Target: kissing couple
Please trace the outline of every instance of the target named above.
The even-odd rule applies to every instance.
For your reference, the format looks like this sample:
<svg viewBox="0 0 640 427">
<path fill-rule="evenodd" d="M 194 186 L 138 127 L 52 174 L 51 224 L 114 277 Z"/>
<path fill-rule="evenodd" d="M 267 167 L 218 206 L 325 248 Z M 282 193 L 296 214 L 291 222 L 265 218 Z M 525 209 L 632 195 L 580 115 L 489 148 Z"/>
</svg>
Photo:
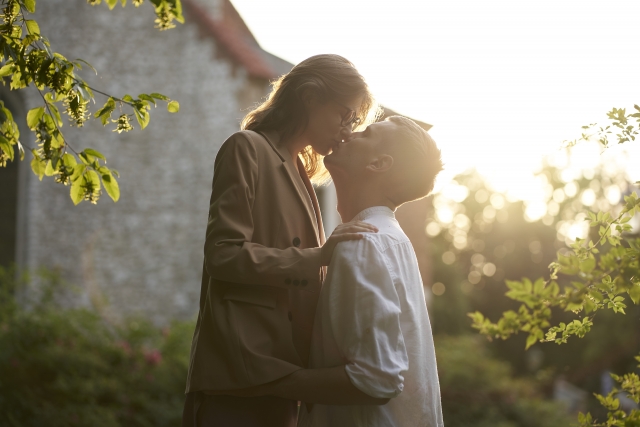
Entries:
<svg viewBox="0 0 640 427">
<path fill-rule="evenodd" d="M 182 427 L 357 427 L 443 427 L 438 376 L 432 335 L 417 258 L 410 242 L 393 215 L 401 204 L 428 196 L 442 167 L 440 152 L 430 135 L 410 119 L 395 115 L 381 122 L 368 123 L 378 109 L 365 81 L 352 64 L 338 55 L 318 55 L 305 60 L 275 82 L 270 96 L 243 119 L 241 131 L 230 136 L 221 147 L 215 160 L 205 245 L 199 311 L 192 343 Z M 342 222 L 326 240 L 319 206 L 313 185 L 327 181 L 328 173 L 335 184 Z"/>
</svg>

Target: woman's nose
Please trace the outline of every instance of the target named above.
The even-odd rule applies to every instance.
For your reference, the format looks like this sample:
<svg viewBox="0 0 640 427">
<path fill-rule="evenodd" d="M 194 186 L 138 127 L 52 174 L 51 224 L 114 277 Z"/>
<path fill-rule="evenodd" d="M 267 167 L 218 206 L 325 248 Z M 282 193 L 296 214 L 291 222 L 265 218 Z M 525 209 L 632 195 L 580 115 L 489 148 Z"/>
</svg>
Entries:
<svg viewBox="0 0 640 427">
<path fill-rule="evenodd" d="M 351 139 L 352 131 L 351 126 L 342 127 L 342 128 L 340 132 L 341 139 L 344 141 L 349 141 L 347 140 Z"/>
</svg>

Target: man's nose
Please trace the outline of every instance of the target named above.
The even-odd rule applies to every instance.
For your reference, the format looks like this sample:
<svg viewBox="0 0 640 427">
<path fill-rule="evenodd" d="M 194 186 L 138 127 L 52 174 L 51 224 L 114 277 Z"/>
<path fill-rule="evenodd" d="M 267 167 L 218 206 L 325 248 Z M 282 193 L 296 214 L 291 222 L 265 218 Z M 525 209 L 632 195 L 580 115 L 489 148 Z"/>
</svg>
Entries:
<svg viewBox="0 0 640 427">
<path fill-rule="evenodd" d="M 348 142 L 361 135 L 364 132 L 354 132 L 352 131 L 348 134 L 350 135 L 346 138 L 343 138 L 344 142 Z"/>
</svg>

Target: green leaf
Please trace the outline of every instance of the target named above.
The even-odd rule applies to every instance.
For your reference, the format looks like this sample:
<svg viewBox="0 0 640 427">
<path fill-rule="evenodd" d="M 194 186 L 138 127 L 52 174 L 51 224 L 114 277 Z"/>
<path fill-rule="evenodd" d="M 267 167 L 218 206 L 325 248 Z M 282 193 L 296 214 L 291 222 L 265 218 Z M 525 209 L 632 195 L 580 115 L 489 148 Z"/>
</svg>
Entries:
<svg viewBox="0 0 640 427">
<path fill-rule="evenodd" d="M 119 200 L 120 195 L 120 191 L 118 183 L 111 173 L 107 173 L 102 175 L 102 183 L 107 193 L 115 203 Z"/>
<path fill-rule="evenodd" d="M 637 283 L 633 285 L 631 289 L 629 289 L 628 293 L 632 301 L 636 304 L 640 304 L 640 283 Z"/>
<path fill-rule="evenodd" d="M 592 312 L 596 309 L 596 305 L 592 300 L 587 298 L 584 303 L 584 309 L 587 314 Z"/>
<path fill-rule="evenodd" d="M 31 167 L 34 173 L 38 176 L 41 181 L 43 177 L 45 172 L 45 168 L 46 166 L 42 160 L 38 155 L 36 151 L 32 149 L 32 153 L 34 157 L 31 162 Z"/>
<path fill-rule="evenodd" d="M 141 127 L 141 129 L 145 129 L 148 124 L 150 120 L 150 117 L 147 111 L 136 108 L 134 108 L 134 112 L 137 120 Z"/>
<path fill-rule="evenodd" d="M 83 176 L 86 167 L 84 163 L 76 163 L 73 167 L 73 172 L 70 178 L 72 182 L 79 181 L 83 181 L 79 178 Z"/>
<path fill-rule="evenodd" d="M 119 0 L 106 0 L 107 5 L 108 5 L 110 10 L 111 10 L 117 5 L 118 1 Z"/>
<path fill-rule="evenodd" d="M 65 153 L 62 158 L 65 165 L 69 167 L 74 167 L 77 163 L 76 159 L 75 158 L 72 154 L 66 153 Z"/>
<path fill-rule="evenodd" d="M 175 113 L 179 112 L 180 106 L 178 102 L 176 101 L 170 101 L 167 106 L 168 111 L 171 113 Z"/>
<path fill-rule="evenodd" d="M 35 20 L 25 20 L 25 24 L 28 32 L 31 35 L 39 35 L 40 33 L 40 28 L 38 24 Z"/>
<path fill-rule="evenodd" d="M 80 94 L 83 100 L 87 101 L 92 99 L 93 98 L 93 94 L 92 92 L 86 84 L 82 80 L 80 83 L 75 86 Z"/>
<path fill-rule="evenodd" d="M 526 342 L 526 346 L 525 349 L 527 349 L 529 348 L 539 340 L 535 334 L 530 334 L 527 338 Z"/>
<path fill-rule="evenodd" d="M 96 150 L 89 148 L 84 150 L 83 149 L 83 153 L 99 158 L 106 161 L 106 159 L 104 155 Z"/>
<path fill-rule="evenodd" d="M 155 105 L 156 105 L 156 100 L 152 97 L 150 95 L 144 94 L 140 94 L 139 93 L 138 98 L 146 101 L 151 102 Z"/>
<path fill-rule="evenodd" d="M 83 63 L 89 67 L 94 71 L 96 75 L 98 74 L 96 69 L 88 62 L 80 58 L 78 58 L 75 60 Z"/>
<path fill-rule="evenodd" d="M 87 181 L 92 183 L 99 188 L 100 186 L 100 178 L 98 174 L 93 170 L 89 170 L 85 175 L 85 178 Z"/>
<path fill-rule="evenodd" d="M 581 262 L 580 266 L 580 270 L 584 273 L 591 273 L 594 269 L 596 265 L 595 259 L 592 257 L 590 257 Z"/>
<path fill-rule="evenodd" d="M 182 13 L 182 7 L 181 0 L 175 0 L 175 6 L 173 9 L 174 14 L 177 21 L 181 23 L 184 23 L 184 17 Z"/>
<path fill-rule="evenodd" d="M 53 117 L 54 118 L 56 123 L 59 127 L 63 126 L 63 122 L 59 111 L 57 107 L 54 103 L 49 103 L 48 105 Z"/>
<path fill-rule="evenodd" d="M 78 179 L 72 183 L 70 191 L 70 196 L 74 204 L 75 205 L 79 204 L 83 199 L 84 194 L 84 190 L 82 187 L 83 179 Z"/>
<path fill-rule="evenodd" d="M 14 150 L 9 141 L 9 140 L 4 137 L 4 136 L 0 135 L 0 149 L 4 152 L 9 156 L 9 160 L 13 161 L 14 159 Z"/>
<path fill-rule="evenodd" d="M 103 125 L 106 125 L 111 117 L 111 113 L 115 110 L 116 104 L 114 98 L 110 97 L 104 105 L 102 109 L 95 113 L 94 118 L 100 118 Z"/>
<path fill-rule="evenodd" d="M 46 162 L 46 164 L 44 174 L 47 176 L 53 176 L 55 173 L 56 172 L 53 167 L 51 160 L 50 160 Z"/>
<path fill-rule="evenodd" d="M 12 63 L 8 63 L 6 64 L 0 68 L 0 77 L 5 77 L 11 75 L 14 71 L 14 67 L 16 66 Z"/>
<path fill-rule="evenodd" d="M 166 101 L 170 101 L 170 99 L 166 96 L 159 93 L 151 93 L 150 96 L 159 100 Z"/>
<path fill-rule="evenodd" d="M 27 114 L 27 119 L 26 119 L 28 127 L 33 130 L 34 129 L 38 126 L 40 119 L 43 117 L 44 113 L 44 107 L 36 107 L 38 108 L 31 109 Z"/>
<path fill-rule="evenodd" d="M 31 13 L 35 13 L 36 5 L 36 1 L 34 0 L 23 0 L 23 3 L 27 10 Z"/>
</svg>

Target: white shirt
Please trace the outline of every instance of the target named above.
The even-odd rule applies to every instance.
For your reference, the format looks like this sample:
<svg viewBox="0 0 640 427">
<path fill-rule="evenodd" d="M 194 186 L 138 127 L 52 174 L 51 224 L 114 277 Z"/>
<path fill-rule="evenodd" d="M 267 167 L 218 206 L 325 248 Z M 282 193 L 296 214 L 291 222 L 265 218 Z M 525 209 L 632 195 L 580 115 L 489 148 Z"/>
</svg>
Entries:
<svg viewBox="0 0 640 427">
<path fill-rule="evenodd" d="M 335 249 L 322 290 L 315 320 L 310 359 L 310 368 L 322 368 L 346 365 L 345 371 L 354 385 L 369 396 L 392 399 L 383 406 L 365 405 L 340 406 L 313 405 L 310 413 L 303 404 L 300 411 L 299 426 L 310 427 L 443 427 L 439 383 L 431 328 L 424 297 L 422 282 L 415 253 L 411 244 L 388 207 L 377 206 L 366 209 L 354 218 L 374 225 L 379 228 L 379 233 L 364 233 L 364 239 L 339 243 Z"/>
</svg>

